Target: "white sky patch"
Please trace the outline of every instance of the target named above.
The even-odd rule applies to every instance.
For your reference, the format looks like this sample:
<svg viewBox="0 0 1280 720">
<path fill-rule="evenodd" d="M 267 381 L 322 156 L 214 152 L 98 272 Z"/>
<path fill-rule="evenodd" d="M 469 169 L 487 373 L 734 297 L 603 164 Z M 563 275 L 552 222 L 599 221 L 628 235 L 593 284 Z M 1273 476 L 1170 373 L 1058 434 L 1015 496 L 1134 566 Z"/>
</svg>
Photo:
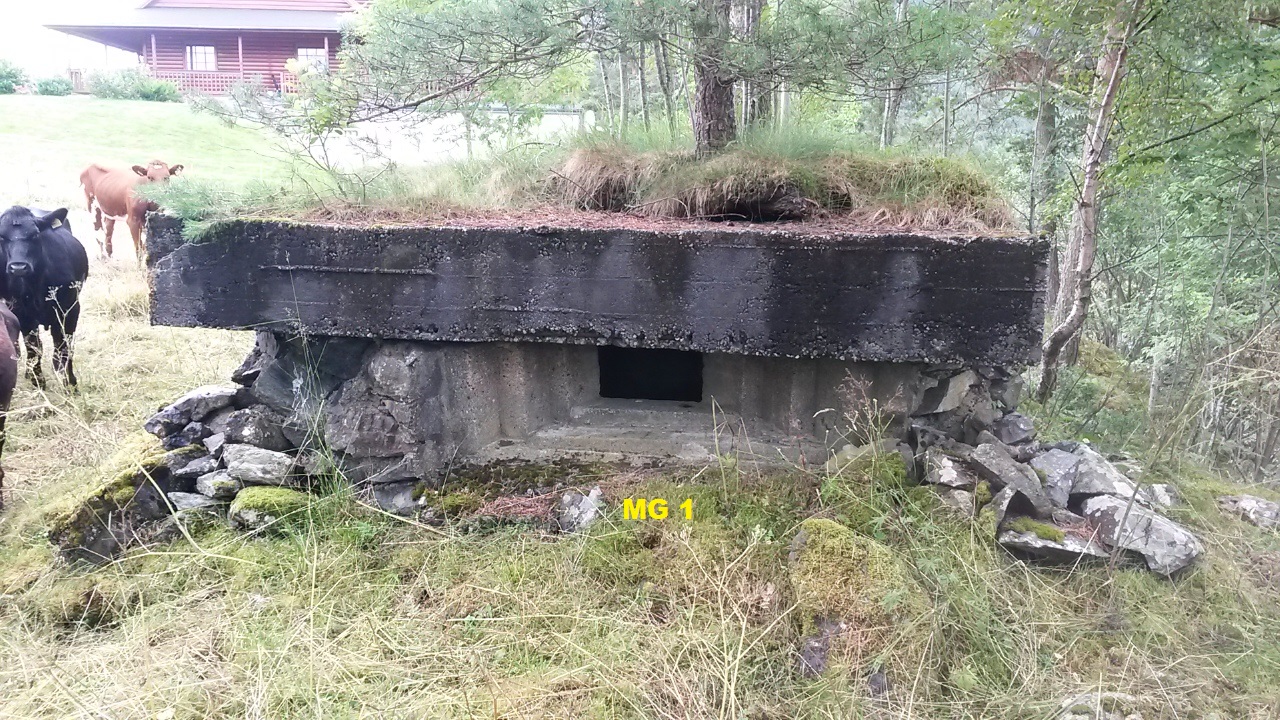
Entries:
<svg viewBox="0 0 1280 720">
<path fill-rule="evenodd" d="M 140 6 L 140 0 L 41 0 L 34 2 L 0 0 L 6 26 L 5 41 L 0 46 L 0 58 L 14 62 L 26 69 L 33 79 L 56 75 L 64 75 L 68 69 L 95 70 L 132 67 L 137 64 L 137 55 L 47 29 L 42 25 L 53 21 L 72 22 L 91 17 L 100 17 L 102 12 L 111 8 L 127 9 Z"/>
</svg>

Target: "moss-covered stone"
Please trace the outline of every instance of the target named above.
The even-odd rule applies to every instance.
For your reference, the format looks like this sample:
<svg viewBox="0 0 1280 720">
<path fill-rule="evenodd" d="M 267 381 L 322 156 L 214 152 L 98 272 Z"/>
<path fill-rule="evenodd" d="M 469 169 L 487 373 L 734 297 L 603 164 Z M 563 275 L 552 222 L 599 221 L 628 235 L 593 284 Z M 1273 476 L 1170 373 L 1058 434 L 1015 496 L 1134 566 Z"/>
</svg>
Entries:
<svg viewBox="0 0 1280 720">
<path fill-rule="evenodd" d="M 793 547 L 790 574 L 798 605 L 807 633 L 817 617 L 836 618 L 862 627 L 888 627 L 905 618 L 924 612 L 928 604 L 922 591 L 899 560 L 889 548 L 828 519 L 812 518 L 803 522 Z"/>
<path fill-rule="evenodd" d="M 1055 542 L 1060 542 L 1064 540 L 1065 534 L 1063 530 L 1053 525 L 1035 520 L 1029 517 L 1023 516 L 1014 519 L 1007 524 L 1006 528 L 1015 532 L 1032 534 L 1042 539 Z"/>
<path fill-rule="evenodd" d="M 240 491 L 232 502 L 228 516 L 232 523 L 243 529 L 250 530 L 260 530 L 277 524 L 282 520 L 295 517 L 305 511 L 311 501 L 311 496 L 306 493 L 287 488 L 274 486 L 250 486 Z"/>
<path fill-rule="evenodd" d="M 172 489 L 172 471 L 201 453 L 200 448 L 188 448 L 167 452 L 150 436 L 140 435 L 126 439 L 105 468 L 106 480 L 82 494 L 70 497 L 49 509 L 44 517 L 49 539 L 65 555 L 71 558 L 100 562 L 117 554 L 128 541 L 141 535 L 140 525 L 168 516 L 168 507 L 160 498 Z"/>
</svg>

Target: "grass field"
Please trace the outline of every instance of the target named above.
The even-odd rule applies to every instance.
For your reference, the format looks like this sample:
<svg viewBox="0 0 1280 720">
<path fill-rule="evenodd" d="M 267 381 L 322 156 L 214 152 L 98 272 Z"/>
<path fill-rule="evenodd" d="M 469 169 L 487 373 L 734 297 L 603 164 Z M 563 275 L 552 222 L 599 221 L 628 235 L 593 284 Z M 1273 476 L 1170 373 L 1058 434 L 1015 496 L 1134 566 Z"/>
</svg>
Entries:
<svg viewBox="0 0 1280 720">
<path fill-rule="evenodd" d="M 101 99 L 81 96 L 60 97 L 0 95 L 0 156 L 5 160 L 0 175 L 0 198 L 9 203 L 29 202 L 83 207 L 83 196 L 78 186 L 79 172 L 94 161 L 109 166 L 128 167 L 155 159 L 182 165 L 191 177 L 241 185 L 255 180 L 274 181 L 288 177 L 294 166 L 264 133 L 249 128 L 229 126 L 210 116 L 194 114 L 186 104 Z"/>
<path fill-rule="evenodd" d="M 305 516 L 277 537 L 250 537 L 214 526 L 193 529 L 191 537 L 143 549 L 103 568 L 72 567 L 56 559 L 44 536 L 47 511 L 107 476 L 119 450 L 135 446 L 141 423 L 154 409 L 197 384 L 223 382 L 250 346 L 246 334 L 151 327 L 147 321 L 145 279 L 130 257 L 95 263 L 83 297 L 86 315 L 76 348 L 80 390 L 39 392 L 21 380 L 4 455 L 9 504 L 0 516 L 0 718 L 187 718 L 565 718 L 1054 720 L 1060 699 L 1093 689 L 1127 693 L 1142 720 L 1280 718 L 1280 539 L 1218 512 L 1215 496 L 1243 489 L 1190 466 L 1156 464 L 1150 476 L 1175 485 L 1187 503 L 1174 514 L 1201 535 L 1210 551 L 1195 569 L 1171 582 L 1130 567 L 1034 568 L 1007 557 L 980 526 L 952 516 L 878 464 L 836 476 L 800 471 L 765 477 L 742 471 L 731 457 L 700 472 L 599 472 L 551 479 L 643 496 L 694 499 L 693 520 L 626 521 L 617 510 L 585 535 L 565 537 L 519 526 L 470 531 L 425 528 L 372 511 L 338 488 L 318 498 Z M 27 159 L 8 163 L 2 189 L 11 199 L 49 203 L 74 194 L 77 168 L 92 158 L 130 163 L 155 157 L 187 164 L 193 175 L 214 167 L 245 180 L 289 171 L 251 130 L 225 128 L 177 107 L 66 98 L 0 98 L 0 149 Z M 785 560 L 798 523 L 816 514 L 840 520 L 891 549 L 918 585 L 928 609 L 874 630 L 883 646 L 843 645 L 832 670 L 815 680 L 797 675 L 795 653 L 802 626 Z M 892 686 L 883 698 L 870 694 L 866 676 L 883 666 Z M 877 612 L 899 606 L 900 596 L 884 596 Z M 81 218 L 73 221 L 86 244 L 93 243 Z"/>
</svg>

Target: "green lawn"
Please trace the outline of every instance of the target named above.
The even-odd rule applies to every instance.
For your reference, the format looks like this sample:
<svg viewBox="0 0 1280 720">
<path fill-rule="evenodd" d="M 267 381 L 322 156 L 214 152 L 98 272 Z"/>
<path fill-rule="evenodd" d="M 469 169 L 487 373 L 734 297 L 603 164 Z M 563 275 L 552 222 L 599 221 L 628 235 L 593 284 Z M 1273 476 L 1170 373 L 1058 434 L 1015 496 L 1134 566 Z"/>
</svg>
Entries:
<svg viewBox="0 0 1280 720">
<path fill-rule="evenodd" d="M 228 125 L 211 116 L 193 112 L 186 104 L 101 99 L 77 96 L 60 97 L 0 95 L 0 158 L 4 158 L 0 179 L 0 202 L 79 206 L 83 199 L 77 183 L 80 171 L 91 162 L 129 167 L 157 158 L 171 164 L 182 164 L 188 176 L 240 185 L 256 180 L 270 181 L 287 178 L 295 165 L 266 133 L 257 129 Z"/>
</svg>

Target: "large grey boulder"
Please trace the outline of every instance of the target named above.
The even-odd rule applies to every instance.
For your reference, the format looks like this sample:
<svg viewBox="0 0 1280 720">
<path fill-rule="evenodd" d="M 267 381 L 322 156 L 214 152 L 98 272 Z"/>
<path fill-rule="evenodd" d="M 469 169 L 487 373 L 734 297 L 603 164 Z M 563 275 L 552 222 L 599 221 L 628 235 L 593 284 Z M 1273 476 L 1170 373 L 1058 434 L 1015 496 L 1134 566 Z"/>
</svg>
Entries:
<svg viewBox="0 0 1280 720">
<path fill-rule="evenodd" d="M 413 516 L 421 507 L 418 500 L 418 487 L 420 483 L 411 481 L 403 482 L 379 483 L 370 486 L 370 491 L 375 504 L 381 509 L 396 516 Z"/>
<path fill-rule="evenodd" d="M 1085 558 L 1107 558 L 1110 554 L 1105 547 L 1091 538 L 1084 538 L 1065 532 L 1059 536 L 1046 532 L 1011 530 L 1002 531 L 996 540 L 1004 547 L 1032 556 L 1056 563 L 1073 563 Z M 1061 531 L 1056 526 L 1045 526 Z"/>
<path fill-rule="evenodd" d="M 570 490 L 562 496 L 557 507 L 557 512 L 556 516 L 559 527 L 563 532 L 572 533 L 584 529 L 592 524 L 602 515 L 605 505 L 601 489 L 597 486 L 586 495 L 576 490 Z"/>
<path fill-rule="evenodd" d="M 291 489 L 278 487 L 255 486 L 246 488 L 238 494 L 228 510 L 228 518 L 233 526 L 250 531 L 261 531 L 272 527 L 284 520 L 295 521 L 303 519 L 310 501 L 310 495 Z"/>
<path fill-rule="evenodd" d="M 1071 494 L 1076 495 L 1109 495 L 1126 500 L 1136 495 L 1139 503 L 1149 506 L 1150 500 L 1145 492 L 1138 489 L 1137 485 L 1116 469 L 1107 459 L 1087 445 L 1081 444 L 1073 452 L 1080 459 L 1076 472 Z"/>
<path fill-rule="evenodd" d="M 291 449 L 293 445 L 282 432 L 283 418 L 272 411 L 263 404 L 235 411 L 227 418 L 225 427 L 222 431 L 225 437 L 226 442 L 252 445 L 269 450 L 282 452 Z"/>
<path fill-rule="evenodd" d="M 977 373 L 971 370 L 967 370 L 954 376 L 940 381 L 935 387 L 931 388 L 924 393 L 920 403 L 913 413 L 915 415 L 925 415 L 951 411 L 959 407 L 972 386 L 980 381 Z"/>
<path fill-rule="evenodd" d="M 219 464 L 217 460 L 211 456 L 206 455 L 197 458 L 186 464 L 174 471 L 174 477 L 182 479 L 197 478 L 201 476 L 212 472 L 218 469 Z"/>
<path fill-rule="evenodd" d="M 198 493 L 214 499 L 227 500 L 233 499 L 243 486 L 242 482 L 233 477 L 229 471 L 224 469 L 211 472 L 196 479 L 196 489 Z"/>
<path fill-rule="evenodd" d="M 215 386 L 210 385 L 199 387 L 187 393 L 149 419 L 143 426 L 146 431 L 162 438 L 177 432 L 193 421 L 200 421 L 215 411 L 231 405 L 238 393 L 238 388 Z"/>
<path fill-rule="evenodd" d="M 1205 551 L 1200 540 L 1186 528 L 1138 504 L 1110 495 L 1099 495 L 1085 499 L 1082 505 L 1083 515 L 1097 531 L 1097 539 L 1111 546 L 1135 552 L 1143 556 L 1150 570 L 1168 576 L 1192 564 Z"/>
<path fill-rule="evenodd" d="M 1074 454 L 1055 448 L 1031 458 L 1030 465 L 1043 479 L 1043 486 L 1047 495 L 1055 506 L 1065 508 L 1068 503 L 1070 494 L 1074 486 L 1080 458 Z"/>
<path fill-rule="evenodd" d="M 1054 508 L 1043 488 L 1037 474 L 1029 467 L 1012 459 L 1000 446 L 993 444 L 982 444 L 975 448 L 970 455 L 970 460 L 975 470 L 995 488 L 1015 490 L 1027 499 L 1034 508 L 1034 514 L 1038 517 L 1048 517 Z"/>
<path fill-rule="evenodd" d="M 228 444 L 223 447 L 222 459 L 231 477 L 246 485 L 284 485 L 290 483 L 293 459 L 286 454 L 245 444 Z"/>
<path fill-rule="evenodd" d="M 203 494 L 195 493 L 172 492 L 167 495 L 168 500 L 176 511 L 181 511 L 197 509 L 210 509 L 224 505 L 214 499 Z"/>
<path fill-rule="evenodd" d="M 1035 438 L 1034 424 L 1031 418 L 1016 412 L 1010 412 L 994 422 L 991 426 L 991 431 L 1000 441 L 1010 445 L 1016 445 L 1029 442 Z"/>
<path fill-rule="evenodd" d="M 1218 504 L 1224 511 L 1237 515 L 1252 524 L 1263 529 L 1273 529 L 1280 525 L 1280 504 L 1259 497 L 1245 494 L 1236 496 L 1223 496 L 1218 499 Z"/>
</svg>

